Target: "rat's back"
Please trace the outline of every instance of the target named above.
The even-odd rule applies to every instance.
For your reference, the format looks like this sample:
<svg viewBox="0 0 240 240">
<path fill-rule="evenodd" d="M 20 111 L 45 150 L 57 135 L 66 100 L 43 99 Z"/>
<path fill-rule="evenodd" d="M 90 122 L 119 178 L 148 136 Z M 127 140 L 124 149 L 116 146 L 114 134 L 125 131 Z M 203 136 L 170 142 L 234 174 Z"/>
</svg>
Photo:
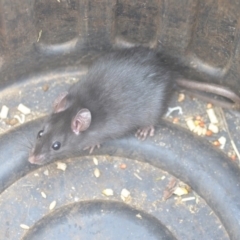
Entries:
<svg viewBox="0 0 240 240">
<path fill-rule="evenodd" d="M 119 132 L 132 130 L 150 125 L 155 125 L 164 111 L 166 106 L 166 101 L 171 91 L 172 81 L 172 73 L 166 66 L 162 65 L 157 54 L 151 50 L 139 47 L 128 49 L 116 50 L 101 57 L 94 62 L 83 80 L 79 82 L 79 87 L 73 86 L 72 91 L 76 94 L 81 106 L 91 110 L 93 117 L 93 124 L 104 126 L 109 129 L 114 129 Z"/>
</svg>

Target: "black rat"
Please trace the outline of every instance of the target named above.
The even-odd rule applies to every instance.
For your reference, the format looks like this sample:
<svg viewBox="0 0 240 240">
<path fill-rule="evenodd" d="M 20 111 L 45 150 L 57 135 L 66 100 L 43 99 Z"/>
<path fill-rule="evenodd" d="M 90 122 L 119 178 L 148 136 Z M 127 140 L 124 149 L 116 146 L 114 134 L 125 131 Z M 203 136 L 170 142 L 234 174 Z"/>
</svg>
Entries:
<svg viewBox="0 0 240 240">
<path fill-rule="evenodd" d="M 60 157 L 65 157 L 88 147 L 92 150 L 96 146 L 108 140 L 122 137 L 130 132 L 135 131 L 137 137 L 144 140 L 148 135 L 153 136 L 154 132 L 154 127 L 159 121 L 161 117 L 165 112 L 168 100 L 171 95 L 175 81 L 180 85 L 191 88 L 195 88 L 190 81 L 185 82 L 178 70 L 178 64 L 172 62 L 165 56 L 152 50 L 141 47 L 135 47 L 129 49 L 115 50 L 102 56 L 94 61 L 87 74 L 77 83 L 71 86 L 68 92 L 62 94 L 55 100 L 53 113 L 47 119 L 41 131 L 39 131 L 35 145 L 29 156 L 29 162 L 36 164 L 44 164 Z M 229 91 L 219 85 L 216 91 L 226 91 L 228 96 Z M 199 89 L 206 90 L 206 85 L 200 83 Z"/>
</svg>

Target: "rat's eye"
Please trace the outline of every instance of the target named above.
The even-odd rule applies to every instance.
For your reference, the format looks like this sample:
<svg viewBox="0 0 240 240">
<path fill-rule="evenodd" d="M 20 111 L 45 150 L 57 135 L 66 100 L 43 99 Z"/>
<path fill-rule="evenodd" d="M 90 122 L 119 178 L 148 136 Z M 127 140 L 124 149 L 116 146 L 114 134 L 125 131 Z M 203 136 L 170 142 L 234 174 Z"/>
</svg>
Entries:
<svg viewBox="0 0 240 240">
<path fill-rule="evenodd" d="M 52 144 L 52 149 L 57 150 L 59 150 L 61 146 L 61 143 L 57 141 Z"/>
<path fill-rule="evenodd" d="M 43 134 L 43 130 L 40 130 L 37 135 L 37 138 L 41 138 Z"/>
</svg>

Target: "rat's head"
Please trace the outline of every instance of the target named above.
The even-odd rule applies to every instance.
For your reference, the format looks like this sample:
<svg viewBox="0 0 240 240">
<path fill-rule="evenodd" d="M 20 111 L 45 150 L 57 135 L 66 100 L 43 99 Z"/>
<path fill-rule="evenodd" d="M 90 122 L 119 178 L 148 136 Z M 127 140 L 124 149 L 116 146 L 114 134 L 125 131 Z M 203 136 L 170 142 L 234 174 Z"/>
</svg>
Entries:
<svg viewBox="0 0 240 240">
<path fill-rule="evenodd" d="M 78 135 L 87 130 L 91 123 L 91 114 L 89 110 L 85 108 L 79 110 L 67 104 L 66 100 L 67 92 L 65 95 L 61 95 L 54 103 L 54 111 L 46 121 L 42 129 L 38 132 L 35 144 L 29 155 L 29 162 L 35 164 L 41 165 L 47 163 L 56 158 L 61 157 L 68 155 L 70 149 L 72 149 L 76 144 L 76 148 L 79 140 Z M 57 100 L 59 102 L 56 104 Z"/>
</svg>

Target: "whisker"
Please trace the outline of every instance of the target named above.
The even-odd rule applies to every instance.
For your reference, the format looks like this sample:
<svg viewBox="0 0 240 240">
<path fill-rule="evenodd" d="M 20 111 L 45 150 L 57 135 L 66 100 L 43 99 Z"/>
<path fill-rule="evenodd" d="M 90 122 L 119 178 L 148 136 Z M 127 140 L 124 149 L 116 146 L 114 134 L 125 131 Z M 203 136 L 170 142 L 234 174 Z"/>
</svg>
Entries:
<svg viewBox="0 0 240 240">
<path fill-rule="evenodd" d="M 31 137 L 28 135 L 22 130 L 19 131 L 15 133 L 19 136 L 19 135 L 21 136 L 16 139 L 20 140 L 18 142 L 19 149 L 18 150 L 26 152 L 30 152 L 33 147 L 33 144 L 32 137 Z"/>
</svg>

